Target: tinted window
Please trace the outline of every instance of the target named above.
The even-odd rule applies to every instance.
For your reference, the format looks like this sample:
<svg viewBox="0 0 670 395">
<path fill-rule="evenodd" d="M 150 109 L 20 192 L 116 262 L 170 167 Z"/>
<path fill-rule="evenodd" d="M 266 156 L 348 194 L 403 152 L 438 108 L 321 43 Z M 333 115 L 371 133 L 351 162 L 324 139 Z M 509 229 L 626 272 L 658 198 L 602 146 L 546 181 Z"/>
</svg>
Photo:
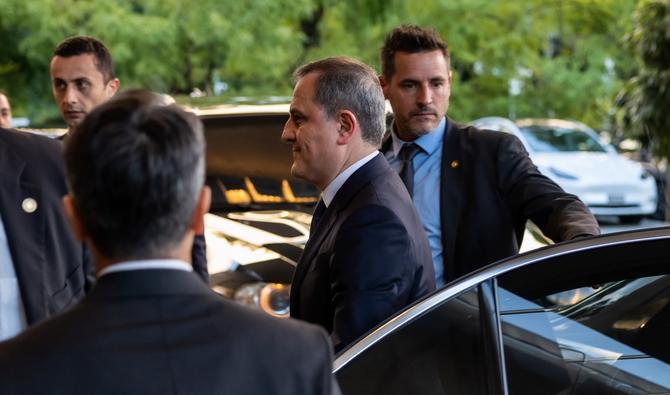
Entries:
<svg viewBox="0 0 670 395">
<path fill-rule="evenodd" d="M 606 282 L 596 282 L 589 286 L 579 283 L 572 287 L 565 287 L 557 294 L 555 287 L 545 294 L 504 285 L 498 291 L 507 371 L 510 394 L 537 394 L 540 387 L 545 394 L 633 394 L 666 393 L 670 387 L 670 276 L 666 274 L 655 275 L 627 276 L 614 280 L 609 275 Z"/>
<path fill-rule="evenodd" d="M 464 394 L 473 395 L 485 393 L 485 376 L 483 362 L 484 355 L 482 342 L 478 296 L 474 289 L 450 300 L 394 332 L 358 356 L 338 372 L 337 378 L 343 393 L 347 395 L 362 394 L 436 394 Z"/>
<path fill-rule="evenodd" d="M 555 128 L 540 126 L 530 126 L 521 128 L 520 129 L 523 135 L 532 149 L 537 152 L 606 152 L 605 148 L 597 141 L 585 132 L 578 130 L 562 128 Z"/>
</svg>

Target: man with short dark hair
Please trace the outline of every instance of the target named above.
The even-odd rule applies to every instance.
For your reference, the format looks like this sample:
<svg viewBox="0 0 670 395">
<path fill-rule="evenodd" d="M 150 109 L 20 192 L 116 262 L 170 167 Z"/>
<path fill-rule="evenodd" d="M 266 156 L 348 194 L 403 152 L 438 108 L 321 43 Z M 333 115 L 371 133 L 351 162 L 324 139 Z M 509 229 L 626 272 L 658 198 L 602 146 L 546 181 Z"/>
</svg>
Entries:
<svg viewBox="0 0 670 395">
<path fill-rule="evenodd" d="M 0 128 L 4 128 L 7 129 L 12 127 L 12 116 L 11 107 L 8 96 L 6 92 L 0 89 Z"/>
<path fill-rule="evenodd" d="M 116 94 L 120 85 L 119 79 L 115 77 L 111 54 L 103 43 L 94 37 L 86 36 L 73 36 L 62 41 L 56 48 L 50 64 L 53 97 L 69 129 L 68 134 L 95 108 L 104 103 Z M 203 227 L 195 237 L 192 253 L 192 262 L 196 272 L 207 282 L 209 277 L 207 269 L 206 248 Z"/>
<path fill-rule="evenodd" d="M 67 125 L 70 130 L 81 122 L 87 114 L 99 105 L 110 99 L 118 91 L 120 84 L 119 79 L 115 77 L 111 55 L 103 43 L 93 37 L 85 36 L 75 36 L 64 40 L 56 48 L 50 64 L 50 70 L 52 85 L 52 94 Z"/>
<path fill-rule="evenodd" d="M 374 71 L 356 60 L 336 56 L 304 65 L 295 72 L 296 83 L 290 108 L 290 116 L 283 130 L 282 139 L 293 146 L 292 175 L 313 183 L 323 192 L 314 214 L 309 238 L 294 274 L 291 292 L 291 316 L 322 325 L 330 333 L 336 350 L 341 349 L 397 311 L 434 289 L 433 269 L 426 237 L 408 194 L 400 180 L 378 151 L 384 131 L 385 107 L 382 91 Z"/>
<path fill-rule="evenodd" d="M 523 237 L 526 220 L 533 220 L 550 239 L 558 242 L 599 233 L 599 226 L 590 212 L 576 196 L 564 192 L 560 187 L 537 170 L 519 140 L 513 135 L 480 130 L 459 125 L 446 117 L 452 82 L 448 47 L 434 30 L 411 25 L 405 25 L 394 29 L 388 34 L 381 52 L 382 74 L 380 78 L 386 98 L 390 101 L 394 114 L 393 129 L 381 148 L 391 165 L 401 173 L 409 190 L 413 192 L 413 200 L 428 236 L 435 268 L 436 284 L 440 286 L 490 263 L 517 253 Z"/>
<path fill-rule="evenodd" d="M 82 303 L 66 313 L 47 321 L 0 345 L 0 393 L 43 394 L 101 393 L 120 394 L 174 393 L 182 394 L 330 394 L 338 391 L 331 374 L 332 349 L 327 336 L 320 328 L 291 320 L 279 320 L 223 299 L 211 290 L 193 273 L 188 261 L 195 231 L 200 227 L 210 202 L 210 191 L 204 184 L 204 139 L 199 119 L 175 106 L 163 106 L 145 95 L 135 92 L 114 99 L 92 111 L 71 135 L 64 154 L 70 191 L 64 199 L 65 210 L 77 238 L 84 241 L 95 256 L 98 282 Z"/>
</svg>

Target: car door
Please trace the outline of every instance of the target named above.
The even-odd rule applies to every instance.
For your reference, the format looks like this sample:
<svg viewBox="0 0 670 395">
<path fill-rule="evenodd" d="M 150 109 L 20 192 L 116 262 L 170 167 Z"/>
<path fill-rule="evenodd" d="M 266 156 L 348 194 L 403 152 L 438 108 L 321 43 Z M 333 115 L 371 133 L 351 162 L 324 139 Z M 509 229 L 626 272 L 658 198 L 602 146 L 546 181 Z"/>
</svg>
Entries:
<svg viewBox="0 0 670 395">
<path fill-rule="evenodd" d="M 335 362 L 335 373 L 344 394 L 633 394 L 666 393 L 670 390 L 670 342 L 665 334 L 670 333 L 670 228 L 604 236 L 556 245 L 496 263 L 451 284 L 393 317 L 339 355 Z"/>
</svg>

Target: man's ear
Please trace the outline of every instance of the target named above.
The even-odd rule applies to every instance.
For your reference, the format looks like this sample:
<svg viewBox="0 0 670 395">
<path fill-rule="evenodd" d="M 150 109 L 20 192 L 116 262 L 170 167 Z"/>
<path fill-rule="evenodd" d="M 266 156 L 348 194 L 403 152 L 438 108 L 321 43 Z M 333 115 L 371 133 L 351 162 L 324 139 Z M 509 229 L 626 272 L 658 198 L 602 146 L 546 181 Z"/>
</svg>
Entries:
<svg viewBox="0 0 670 395">
<path fill-rule="evenodd" d="M 343 145 L 348 144 L 355 134 L 358 127 L 358 121 L 355 115 L 351 111 L 347 110 L 342 110 L 338 113 L 337 117 L 340 127 L 338 131 L 338 136 L 337 141 L 338 145 Z"/>
<path fill-rule="evenodd" d="M 383 75 L 381 75 L 377 78 L 379 78 L 379 81 L 382 88 L 385 99 L 388 99 L 387 94 L 388 84 L 386 80 Z"/>
<path fill-rule="evenodd" d="M 110 98 L 116 94 L 120 87 L 120 81 L 118 78 L 114 78 L 107 83 L 106 88 L 108 95 L 109 99 Z"/>
<path fill-rule="evenodd" d="M 204 222 L 204 216 L 209 210 L 211 202 L 211 191 L 210 186 L 204 185 L 200 191 L 198 198 L 196 202 L 196 206 L 191 221 L 191 230 L 193 230 L 195 234 L 199 235 L 203 235 L 205 227 Z"/>
<path fill-rule="evenodd" d="M 63 204 L 66 217 L 68 221 L 73 234 L 76 240 L 80 241 L 84 241 L 88 235 L 87 234 L 82 223 L 74 205 L 74 201 L 72 195 L 68 194 L 63 197 Z"/>
</svg>

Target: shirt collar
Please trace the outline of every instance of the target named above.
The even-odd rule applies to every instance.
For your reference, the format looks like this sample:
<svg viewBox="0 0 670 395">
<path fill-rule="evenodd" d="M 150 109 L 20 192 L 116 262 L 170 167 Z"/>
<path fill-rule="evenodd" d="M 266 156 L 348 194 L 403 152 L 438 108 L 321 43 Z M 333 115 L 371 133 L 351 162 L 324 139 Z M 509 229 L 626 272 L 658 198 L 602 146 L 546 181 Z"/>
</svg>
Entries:
<svg viewBox="0 0 670 395">
<path fill-rule="evenodd" d="M 363 158 L 354 163 L 347 168 L 338 175 L 324 190 L 321 197 L 326 207 L 328 207 L 341 187 L 352 174 L 357 170 L 375 157 L 376 157 L 379 152 L 375 150 L 375 151 Z"/>
<path fill-rule="evenodd" d="M 193 266 L 184 261 L 175 259 L 152 259 L 150 260 L 136 260 L 117 263 L 106 267 L 98 273 L 98 277 L 111 273 L 125 271 L 152 269 L 167 269 L 189 271 L 193 271 Z"/>
<path fill-rule="evenodd" d="M 412 142 L 419 146 L 424 152 L 430 155 L 441 146 L 445 133 L 440 133 L 440 131 L 445 131 L 447 122 L 446 117 L 443 117 L 437 126 L 437 127 L 431 130 L 427 133 L 419 137 Z M 394 128 L 391 134 L 392 142 L 392 148 L 394 157 L 397 157 L 402 147 L 408 142 L 400 139 L 397 135 Z"/>
</svg>

